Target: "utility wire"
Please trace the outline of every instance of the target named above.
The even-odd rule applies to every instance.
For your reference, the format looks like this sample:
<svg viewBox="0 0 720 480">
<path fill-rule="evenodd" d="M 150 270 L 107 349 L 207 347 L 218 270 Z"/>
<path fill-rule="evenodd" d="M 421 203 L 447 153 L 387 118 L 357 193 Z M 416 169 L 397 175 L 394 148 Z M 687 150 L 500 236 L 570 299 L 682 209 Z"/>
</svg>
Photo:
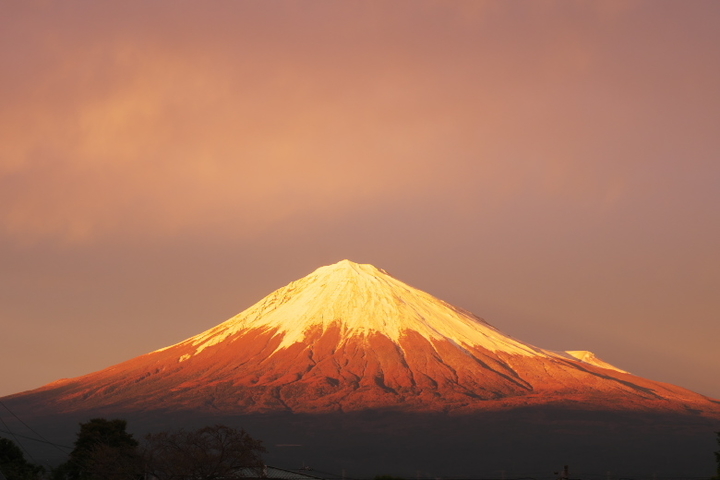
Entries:
<svg viewBox="0 0 720 480">
<path fill-rule="evenodd" d="M 74 448 L 64 445 L 57 444 L 50 441 L 37 439 L 37 438 L 19 434 L 14 434 L 12 431 L 0 429 L 0 433 L 8 434 L 14 437 L 18 437 L 37 442 L 52 445 L 58 448 L 62 448 L 70 451 Z M 63 453 L 67 453 L 64 450 Z"/>
<path fill-rule="evenodd" d="M 6 405 L 0 400 L 0 406 L 4 407 L 7 411 L 23 425 L 38 437 L 44 442 L 48 444 L 52 445 L 59 450 L 64 454 L 64 451 L 60 450 L 60 446 L 49 441 L 44 437 L 32 428 L 21 419 Z M 62 448 L 67 448 L 66 446 Z"/>
<path fill-rule="evenodd" d="M 15 443 L 29 456 L 33 463 L 38 464 L 38 463 L 27 451 L 17 439 L 19 437 L 31 440 L 42 443 L 46 443 L 54 446 L 59 449 L 59 447 L 71 449 L 67 447 L 61 445 L 55 444 L 46 440 L 39 440 L 35 438 L 19 434 L 16 434 L 9 430 L 9 427 L 7 425 L 0 416 L 0 421 L 8 430 L 4 430 L 0 429 L 0 433 L 6 433 L 11 435 L 15 439 Z M 46 462 L 42 462 L 50 471 L 53 467 Z M 1 476 L 0 480 L 4 480 Z"/>
<path fill-rule="evenodd" d="M 37 462 L 32 456 L 24 447 L 21 442 L 18 441 L 16 435 L 11 431 L 9 431 L 10 435 L 12 436 L 14 440 L 16 445 L 18 445 L 20 449 L 21 448 L 25 455 L 26 455 L 31 459 L 33 463 L 37 464 Z M 0 418 L 0 422 L 4 425 L 6 429 L 10 430 L 8 426 L 2 418 L 1 416 Z"/>
<path fill-rule="evenodd" d="M 0 433 L 7 433 L 11 435 L 15 439 L 15 443 L 24 453 L 24 454 L 28 456 L 35 465 L 40 464 L 34 458 L 23 446 L 17 439 L 18 436 L 29 439 L 34 440 L 33 438 L 18 434 L 15 434 L 11 431 L 0 430 Z M 42 462 L 50 471 L 53 468 L 46 462 Z M 5 427 L 8 428 L 4 421 L 3 422 L 0 416 L 0 422 L 2 422 Z M 0 476 L 0 480 L 6 480 L 5 477 Z"/>
</svg>

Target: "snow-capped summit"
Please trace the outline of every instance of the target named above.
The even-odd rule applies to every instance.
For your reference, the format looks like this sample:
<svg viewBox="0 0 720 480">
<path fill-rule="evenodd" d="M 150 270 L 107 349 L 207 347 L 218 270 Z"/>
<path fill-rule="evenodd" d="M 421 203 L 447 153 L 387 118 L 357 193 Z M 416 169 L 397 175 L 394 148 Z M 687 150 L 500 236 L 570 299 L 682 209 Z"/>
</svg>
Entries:
<svg viewBox="0 0 720 480">
<path fill-rule="evenodd" d="M 585 351 L 555 352 L 539 348 L 508 336 L 476 316 L 406 284 L 374 266 L 345 260 L 319 269 L 279 289 L 224 323 L 179 343 L 86 376 L 57 382 L 21 395 L 26 402 L 38 402 L 62 412 L 102 407 L 123 410 L 185 409 L 218 411 L 233 414 L 280 411 L 301 412 L 343 412 L 383 408 L 414 412 L 439 411 L 458 413 L 536 405 L 570 405 L 584 409 L 695 412 L 720 418 L 719 403 L 684 389 L 633 376 Z"/>
<path fill-rule="evenodd" d="M 181 343 L 195 348 L 193 355 L 244 330 L 261 328 L 274 330 L 283 338 L 274 353 L 306 339 L 308 335 L 318 329 L 324 332 L 335 325 L 339 329 L 341 346 L 353 337 L 377 334 L 387 337 L 402 349 L 402 338 L 413 331 L 428 340 L 448 340 L 465 347 L 481 347 L 494 352 L 500 351 L 519 355 L 554 355 L 518 341 L 502 333 L 478 317 L 397 280 L 385 271 L 368 264 L 358 264 L 345 259 L 335 264 L 318 268 L 312 273 L 272 293 L 253 306 L 218 326 Z"/>
</svg>

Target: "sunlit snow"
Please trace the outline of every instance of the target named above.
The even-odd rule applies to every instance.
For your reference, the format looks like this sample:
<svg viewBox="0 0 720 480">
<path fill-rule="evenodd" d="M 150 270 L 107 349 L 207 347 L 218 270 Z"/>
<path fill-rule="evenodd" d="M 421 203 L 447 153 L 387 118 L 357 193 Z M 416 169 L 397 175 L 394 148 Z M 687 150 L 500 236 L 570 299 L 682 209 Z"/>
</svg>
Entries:
<svg viewBox="0 0 720 480">
<path fill-rule="evenodd" d="M 510 354 L 530 356 L 558 356 L 553 353 L 516 340 L 504 334 L 471 313 L 455 307 L 396 279 L 383 270 L 368 264 L 357 264 L 346 259 L 335 264 L 319 268 L 312 273 L 272 293 L 251 307 L 225 322 L 178 345 L 196 346 L 195 355 L 243 330 L 260 328 L 276 329 L 284 336 L 276 351 L 304 340 L 309 330 L 319 327 L 325 330 L 332 325 L 339 325 L 342 333 L 341 344 L 349 337 L 377 333 L 387 336 L 396 343 L 408 331 L 415 331 L 427 339 L 448 340 L 461 346 L 478 346 L 494 352 L 502 351 Z"/>
<path fill-rule="evenodd" d="M 598 358 L 593 352 L 587 351 L 567 351 L 563 352 L 558 352 L 566 354 L 570 358 L 575 359 L 588 364 L 617 371 L 623 373 L 628 373 L 628 372 L 618 368 Z"/>
</svg>

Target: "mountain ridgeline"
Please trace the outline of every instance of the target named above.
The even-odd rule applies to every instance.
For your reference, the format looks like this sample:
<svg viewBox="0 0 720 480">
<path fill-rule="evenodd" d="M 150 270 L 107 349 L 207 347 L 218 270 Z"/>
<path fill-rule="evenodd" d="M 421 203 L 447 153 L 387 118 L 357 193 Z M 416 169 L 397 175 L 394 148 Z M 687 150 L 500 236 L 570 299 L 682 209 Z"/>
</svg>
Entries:
<svg viewBox="0 0 720 480">
<path fill-rule="evenodd" d="M 115 410 L 201 410 L 240 414 L 278 412 L 309 413 L 346 412 L 385 409 L 407 412 L 442 412 L 459 414 L 540 405 L 570 406 L 583 409 L 691 413 L 720 418 L 719 402 L 682 388 L 637 377 L 597 359 L 592 353 L 580 351 L 556 352 L 539 348 L 508 336 L 476 316 L 399 281 L 381 269 L 344 260 L 336 264 L 326 266 L 274 292 L 241 313 L 211 329 L 179 343 L 89 375 L 58 381 L 34 391 L 19 394 L 28 402 L 39 401 L 45 410 L 58 413 L 104 408 Z"/>
</svg>

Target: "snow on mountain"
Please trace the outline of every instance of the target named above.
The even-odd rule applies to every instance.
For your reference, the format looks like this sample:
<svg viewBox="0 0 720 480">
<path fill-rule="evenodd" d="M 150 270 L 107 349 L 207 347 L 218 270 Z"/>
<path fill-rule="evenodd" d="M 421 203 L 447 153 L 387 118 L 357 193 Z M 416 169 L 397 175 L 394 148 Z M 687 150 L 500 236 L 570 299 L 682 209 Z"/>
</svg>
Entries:
<svg viewBox="0 0 720 480">
<path fill-rule="evenodd" d="M 226 322 L 182 342 L 83 377 L 60 381 L 12 398 L 48 411 L 63 412 L 102 408 L 118 411 L 161 410 L 213 411 L 234 414 L 273 412 L 341 412 L 386 409 L 414 412 L 442 412 L 465 413 L 541 405 L 555 405 L 594 410 L 633 410 L 699 414 L 720 418 L 720 403 L 684 389 L 633 376 L 583 351 L 551 352 L 514 339 L 472 314 L 399 281 L 383 270 L 345 260 L 326 266 L 274 292 Z"/>
<path fill-rule="evenodd" d="M 344 260 L 335 264 L 319 268 L 311 274 L 272 293 L 253 306 L 225 322 L 177 345 L 192 345 L 195 349 L 193 355 L 202 352 L 205 348 L 222 342 L 236 333 L 253 328 L 275 329 L 283 337 L 275 352 L 305 340 L 312 329 L 319 328 L 324 332 L 337 323 L 341 332 L 340 345 L 356 335 L 366 336 L 375 333 L 385 336 L 402 347 L 400 339 L 410 331 L 418 333 L 427 340 L 449 340 L 460 346 L 482 347 L 491 351 L 530 356 L 554 356 L 555 354 L 516 340 L 504 334 L 473 314 L 453 306 L 396 279 L 383 270 L 368 264 L 359 264 Z"/>
<path fill-rule="evenodd" d="M 621 373 L 630 373 L 626 371 L 618 368 L 602 360 L 596 356 L 593 352 L 587 351 L 566 351 L 562 353 L 571 358 L 576 359 L 582 362 L 592 365 L 608 369 L 614 370 Z"/>
</svg>

